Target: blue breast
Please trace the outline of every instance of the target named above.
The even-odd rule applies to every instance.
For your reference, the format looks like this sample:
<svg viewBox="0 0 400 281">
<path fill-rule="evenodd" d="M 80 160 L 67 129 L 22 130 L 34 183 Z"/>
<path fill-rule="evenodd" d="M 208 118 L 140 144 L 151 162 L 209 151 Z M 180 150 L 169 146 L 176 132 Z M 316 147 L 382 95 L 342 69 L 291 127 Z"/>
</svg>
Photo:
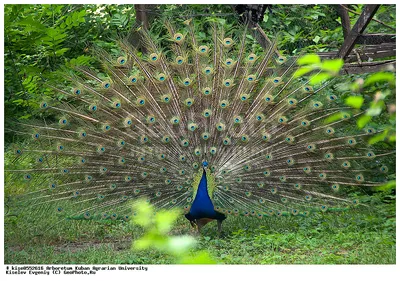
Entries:
<svg viewBox="0 0 400 281">
<path fill-rule="evenodd" d="M 215 211 L 214 206 L 209 196 L 207 189 L 207 179 L 205 170 L 203 170 L 203 174 L 198 187 L 196 196 L 189 212 L 189 216 L 193 219 L 207 218 L 214 219 L 223 219 L 227 217 L 222 214 Z"/>
</svg>

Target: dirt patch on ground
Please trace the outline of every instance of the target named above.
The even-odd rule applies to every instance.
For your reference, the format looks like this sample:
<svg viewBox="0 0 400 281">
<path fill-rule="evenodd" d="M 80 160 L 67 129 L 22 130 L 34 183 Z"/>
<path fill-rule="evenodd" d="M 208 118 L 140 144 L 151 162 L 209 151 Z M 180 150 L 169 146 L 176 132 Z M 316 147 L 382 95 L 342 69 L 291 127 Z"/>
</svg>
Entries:
<svg viewBox="0 0 400 281">
<path fill-rule="evenodd" d="M 95 249 L 103 247 L 109 247 L 115 251 L 120 251 L 129 250 L 131 246 L 132 242 L 132 238 L 126 239 L 115 241 L 89 241 L 75 242 L 71 242 L 60 244 L 53 244 L 51 245 L 47 244 L 42 246 L 48 246 L 53 248 L 56 253 L 70 252 L 73 253 L 91 248 Z M 15 245 L 10 247 L 9 245 L 8 250 L 12 252 L 16 252 L 23 251 L 26 247 L 22 245 Z"/>
<path fill-rule="evenodd" d="M 103 247 L 110 247 L 112 250 L 117 251 L 121 251 L 130 249 L 132 241 L 131 239 L 126 239 L 128 240 L 124 240 L 115 242 L 107 242 L 103 241 L 93 242 L 79 242 L 71 243 L 60 245 L 55 246 L 54 249 L 55 251 L 60 253 L 63 252 L 69 252 L 73 253 L 90 248 L 95 249 Z"/>
</svg>

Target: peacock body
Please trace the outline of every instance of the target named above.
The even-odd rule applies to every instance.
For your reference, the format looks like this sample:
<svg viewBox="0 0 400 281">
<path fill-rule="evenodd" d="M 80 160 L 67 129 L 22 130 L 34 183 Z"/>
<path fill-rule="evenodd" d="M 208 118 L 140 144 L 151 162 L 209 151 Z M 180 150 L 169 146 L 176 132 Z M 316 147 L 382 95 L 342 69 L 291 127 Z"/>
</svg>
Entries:
<svg viewBox="0 0 400 281">
<path fill-rule="evenodd" d="M 190 20 L 180 24 L 166 23 L 166 33 L 158 37 L 139 29 L 145 52 L 140 52 L 125 41 L 121 42 L 120 54 L 116 55 L 97 50 L 97 54 L 104 67 L 104 73 L 100 74 L 87 67 L 78 67 L 61 78 L 61 85 L 68 80 L 68 86 L 54 86 L 54 90 L 66 96 L 61 103 L 44 100 L 39 106 L 57 120 L 36 121 L 21 123 L 6 130 L 29 136 L 33 140 L 25 147 L 14 146 L 15 160 L 5 169 L 16 186 L 23 180 L 29 187 L 30 192 L 18 199 L 18 203 L 38 214 L 56 215 L 62 218 L 113 220 L 128 219 L 131 212 L 127 201 L 143 197 L 158 208 L 181 208 L 192 224 L 201 226 L 213 218 L 220 223 L 229 215 L 253 216 L 260 218 L 285 215 L 306 216 L 313 211 L 343 210 L 360 203 L 347 195 L 346 189 L 378 186 L 386 181 L 385 174 L 394 164 L 384 164 L 385 156 L 395 153 L 384 149 L 374 150 L 365 140 L 378 132 L 372 128 L 358 131 L 354 120 L 360 113 L 351 114 L 339 97 L 327 89 L 327 82 L 311 88 L 309 78 L 295 77 L 296 58 L 287 58 L 278 54 L 275 41 L 262 50 L 246 26 L 236 30 L 226 30 L 211 18 L 205 21 L 203 33 L 198 31 Z M 328 117 L 343 114 L 337 121 L 326 123 Z"/>
</svg>

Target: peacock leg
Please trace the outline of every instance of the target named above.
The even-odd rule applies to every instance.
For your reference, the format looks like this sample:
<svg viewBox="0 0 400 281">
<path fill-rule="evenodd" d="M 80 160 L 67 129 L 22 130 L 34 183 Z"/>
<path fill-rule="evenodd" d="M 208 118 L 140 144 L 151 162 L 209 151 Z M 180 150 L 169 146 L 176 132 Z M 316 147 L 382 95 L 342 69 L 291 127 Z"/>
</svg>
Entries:
<svg viewBox="0 0 400 281">
<path fill-rule="evenodd" d="M 201 235 L 201 228 L 204 226 L 200 224 L 200 226 L 198 223 L 197 227 L 197 231 L 196 235 L 199 236 Z"/>
<path fill-rule="evenodd" d="M 219 235 L 221 235 L 222 229 L 222 220 L 217 220 L 218 234 Z"/>
<path fill-rule="evenodd" d="M 207 223 L 203 223 L 205 222 L 201 219 L 200 219 L 196 221 L 197 227 L 197 234 L 200 235 L 201 235 L 201 231 L 202 227 Z"/>
<path fill-rule="evenodd" d="M 194 220 L 192 221 L 191 219 L 190 223 L 192 227 L 196 227 L 196 220 Z"/>
</svg>

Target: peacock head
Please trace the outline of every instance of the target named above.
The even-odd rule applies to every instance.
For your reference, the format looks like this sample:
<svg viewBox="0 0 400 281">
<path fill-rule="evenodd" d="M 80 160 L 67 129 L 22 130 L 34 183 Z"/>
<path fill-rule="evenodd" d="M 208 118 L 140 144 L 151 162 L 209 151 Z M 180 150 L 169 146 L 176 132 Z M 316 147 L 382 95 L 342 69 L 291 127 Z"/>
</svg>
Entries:
<svg viewBox="0 0 400 281">
<path fill-rule="evenodd" d="M 205 169 L 208 165 L 208 162 L 207 161 L 203 161 L 202 164 Z"/>
</svg>

